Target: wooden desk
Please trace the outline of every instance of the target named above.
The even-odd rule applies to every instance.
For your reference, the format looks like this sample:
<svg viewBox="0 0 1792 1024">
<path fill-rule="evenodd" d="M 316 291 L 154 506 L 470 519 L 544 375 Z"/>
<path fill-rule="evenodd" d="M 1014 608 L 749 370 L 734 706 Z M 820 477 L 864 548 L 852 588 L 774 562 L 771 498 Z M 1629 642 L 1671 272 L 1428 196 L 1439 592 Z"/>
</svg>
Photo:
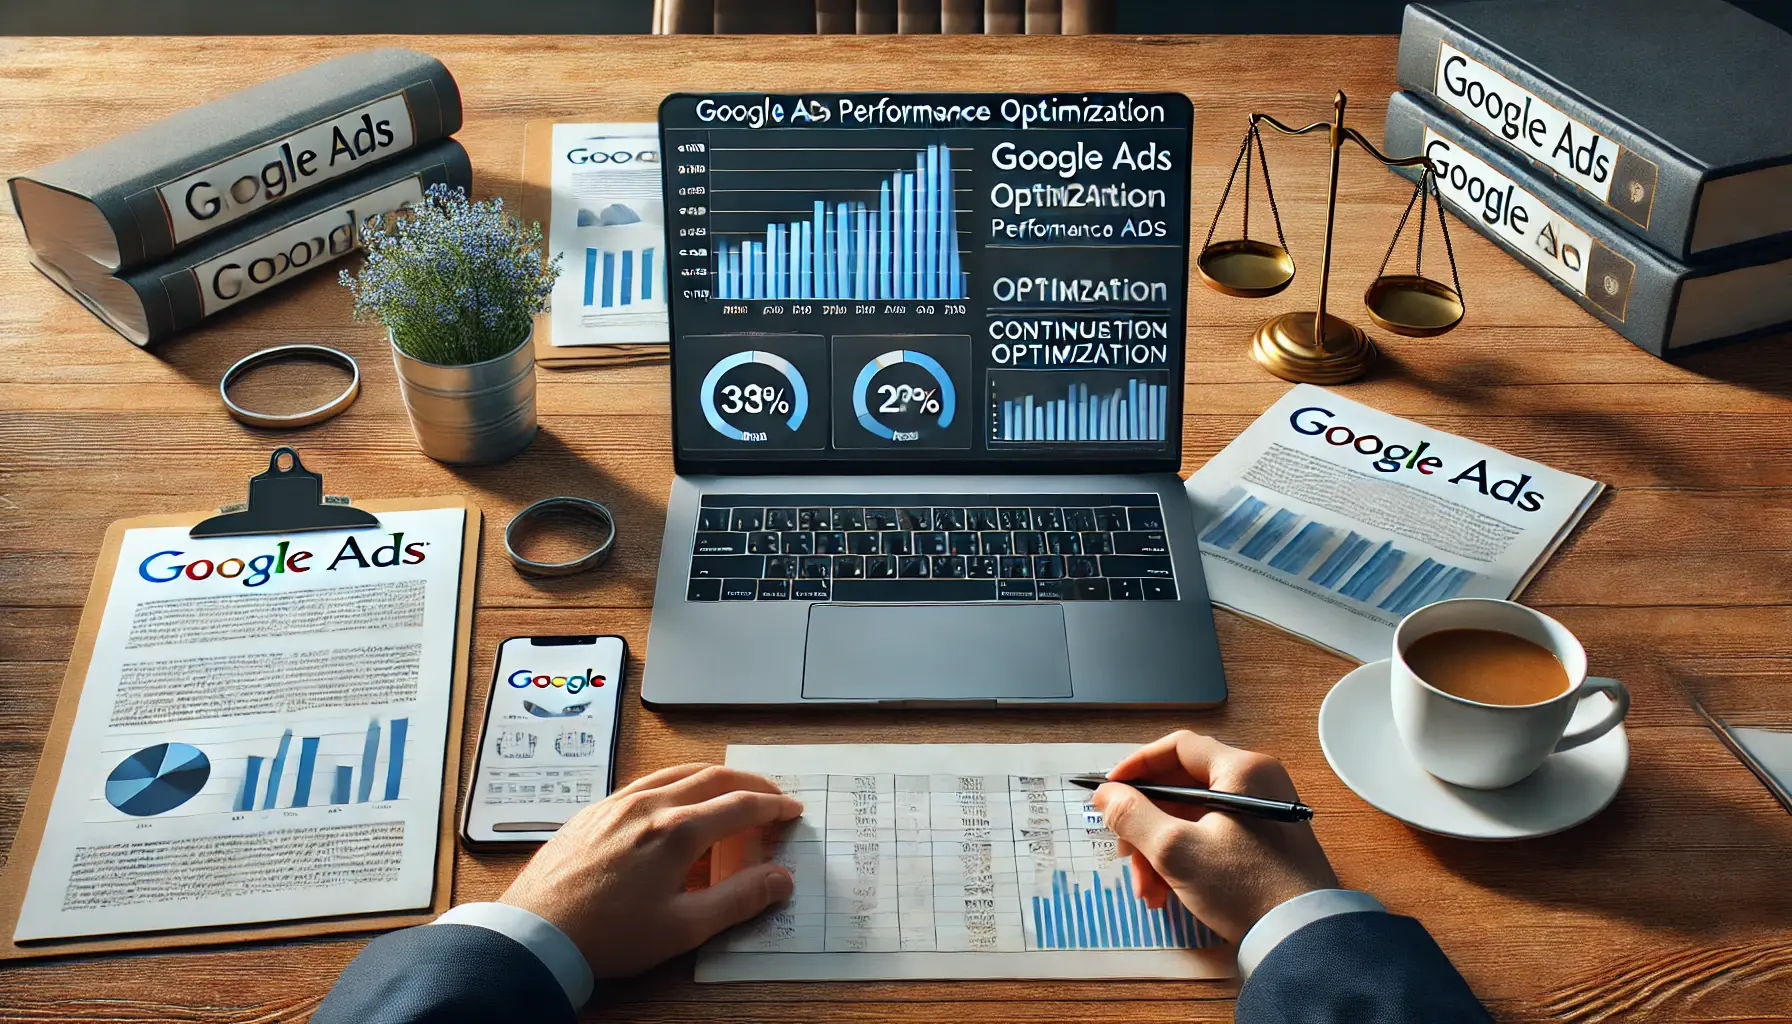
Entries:
<svg viewBox="0 0 1792 1024">
<path fill-rule="evenodd" d="M 948 741 L 1146 740 L 1183 724 L 1283 757 L 1318 816 L 1318 830 L 1343 880 L 1422 920 L 1502 1020 L 1777 1020 L 1792 1012 L 1792 820 L 1702 726 L 1674 686 L 1688 677 L 1782 692 L 1792 710 L 1792 373 L 1784 338 L 1711 352 L 1680 368 L 1644 355 L 1468 229 L 1455 233 L 1469 308 L 1464 326 L 1440 340 L 1388 338 L 1384 368 L 1347 395 L 1615 487 L 1525 595 L 1580 633 L 1597 666 L 1633 687 L 1632 772 L 1617 802 L 1592 823 L 1552 839 L 1483 846 L 1421 835 L 1367 807 L 1329 772 L 1316 740 L 1315 712 L 1346 662 L 1225 612 L 1216 615 L 1233 697 L 1216 713 L 653 715 L 631 700 L 622 726 L 621 775 L 722 755 L 726 742 L 885 741 L 897 738 Z M 488 513 L 472 678 L 487 680 L 498 639 L 532 632 L 617 631 L 643 652 L 670 466 L 665 366 L 540 373 L 541 434 L 530 451 L 503 467 L 453 471 L 416 454 L 380 330 L 350 323 L 350 298 L 329 272 L 312 274 L 149 355 L 120 340 L 28 267 L 11 210 L 0 225 L 0 781 L 0 843 L 14 832 L 105 526 L 116 518 L 232 502 L 281 436 L 244 430 L 224 415 L 214 387 L 230 362 L 269 343 L 309 340 L 343 346 L 363 359 L 364 397 L 344 417 L 291 438 L 335 493 L 375 497 L 467 491 Z M 1295 122 L 1326 116 L 1335 87 L 1351 94 L 1356 125 L 1378 140 L 1396 52 L 1392 38 L 441 38 L 0 40 L 0 176 L 19 172 L 192 104 L 346 50 L 393 41 L 439 54 L 460 81 L 479 194 L 517 194 L 526 120 L 648 120 L 672 89 L 1166 89 L 1190 92 L 1197 108 L 1193 224 L 1202 235 L 1252 108 Z M 604 1020 L 1149 1021 L 1230 1019 L 1232 984 L 921 984 L 693 986 L 686 959 L 606 994 Z M 0 1020 L 280 1021 L 303 1018 L 362 944 L 356 939 L 0 968 Z M 1185 467 L 1198 467 L 1285 390 L 1244 356 L 1247 333 L 1265 315 L 1311 301 L 1323 205 L 1325 146 L 1308 139 L 1266 139 L 1291 248 L 1306 271 L 1286 296 L 1253 303 L 1191 285 Z M 523 504 L 556 492 L 608 501 L 624 527 L 619 552 L 607 571 L 568 581 L 530 584 L 514 574 L 491 535 Z M 1343 173 L 1333 311 L 1368 324 L 1354 297 L 1368 283 L 1411 188 L 1353 154 Z M 492 899 L 519 867 L 518 857 L 460 855 L 455 899 Z"/>
</svg>

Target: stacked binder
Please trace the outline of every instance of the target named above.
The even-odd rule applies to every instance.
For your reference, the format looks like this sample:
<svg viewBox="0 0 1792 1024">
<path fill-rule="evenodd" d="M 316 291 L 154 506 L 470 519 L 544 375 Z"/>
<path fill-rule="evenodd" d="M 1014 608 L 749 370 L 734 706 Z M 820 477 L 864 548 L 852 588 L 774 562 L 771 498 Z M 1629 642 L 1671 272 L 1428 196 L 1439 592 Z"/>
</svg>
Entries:
<svg viewBox="0 0 1792 1024">
<path fill-rule="evenodd" d="M 1429 155 L 1438 170 L 1439 194 L 1457 215 L 1638 346 L 1666 358 L 1700 345 L 1772 332 L 1792 323 L 1792 93 L 1792 36 L 1720 0 L 1658 0 L 1644 9 L 1623 0 L 1482 0 L 1407 7 L 1399 51 L 1398 92 L 1389 102 L 1385 142 L 1389 153 Z"/>
<path fill-rule="evenodd" d="M 440 61 L 416 51 L 387 48 L 338 57 L 180 113 L 8 181 L 35 266 L 135 345 L 150 345 L 361 246 L 363 224 L 421 200 L 426 189 L 437 183 L 471 189 L 471 169 L 465 150 L 449 136 L 462 125 L 458 86 Z"/>
</svg>

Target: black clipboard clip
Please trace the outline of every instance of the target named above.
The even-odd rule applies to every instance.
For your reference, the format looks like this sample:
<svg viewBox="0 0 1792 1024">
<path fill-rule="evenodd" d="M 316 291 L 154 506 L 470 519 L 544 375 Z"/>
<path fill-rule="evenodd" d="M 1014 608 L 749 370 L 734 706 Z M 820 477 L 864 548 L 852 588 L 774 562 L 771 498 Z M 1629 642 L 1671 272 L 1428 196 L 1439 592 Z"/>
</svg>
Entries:
<svg viewBox="0 0 1792 1024">
<path fill-rule="evenodd" d="M 247 507 L 241 511 L 224 513 L 204 520 L 191 528 L 189 537 L 200 538 L 292 533 L 310 531 L 375 527 L 380 523 L 372 513 L 346 505 L 325 503 L 321 476 L 304 468 L 295 449 L 282 445 L 271 453 L 268 470 L 249 479 Z M 282 467 L 282 455 L 290 458 L 290 464 Z"/>
</svg>

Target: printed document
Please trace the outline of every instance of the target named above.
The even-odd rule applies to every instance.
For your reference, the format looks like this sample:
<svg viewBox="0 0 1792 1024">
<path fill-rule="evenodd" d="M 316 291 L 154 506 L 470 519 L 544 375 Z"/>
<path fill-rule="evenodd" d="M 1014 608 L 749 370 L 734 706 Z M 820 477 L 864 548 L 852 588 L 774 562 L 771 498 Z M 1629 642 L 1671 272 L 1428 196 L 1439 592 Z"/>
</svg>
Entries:
<svg viewBox="0 0 1792 1024">
<path fill-rule="evenodd" d="M 727 765 L 768 775 L 805 804 L 801 819 L 717 848 L 713 862 L 717 878 L 769 857 L 793 871 L 796 892 L 788 902 L 710 942 L 699 957 L 696 981 L 1012 978 L 1220 978 L 1234 973 L 1233 950 L 1175 901 L 1153 910 L 1136 897 L 1131 867 L 1084 791 L 1067 783 L 1065 776 L 1105 770 L 1137 748 L 1123 744 L 729 746 Z"/>
<path fill-rule="evenodd" d="M 552 141 L 551 200 L 548 253 L 562 255 L 561 272 L 551 295 L 551 343 L 557 347 L 621 344 L 664 343 L 668 340 L 664 222 L 658 130 L 656 123 L 612 123 L 604 124 L 554 124 Z"/>
<path fill-rule="evenodd" d="M 1297 385 L 1188 480 L 1187 491 L 1195 505 L 1204 573 L 1212 601 L 1364 662 L 1388 658 L 1395 626 L 1406 613 L 1431 602 L 1458 597 L 1512 598 L 1523 589 L 1597 499 L 1603 485 L 1369 408 L 1312 385 Z"/>
<path fill-rule="evenodd" d="M 197 540 L 182 526 L 126 532 L 14 939 L 18 941 L 263 922 L 427 908 L 433 897 L 466 511 L 449 509 L 380 513 L 380 528 Z"/>
</svg>

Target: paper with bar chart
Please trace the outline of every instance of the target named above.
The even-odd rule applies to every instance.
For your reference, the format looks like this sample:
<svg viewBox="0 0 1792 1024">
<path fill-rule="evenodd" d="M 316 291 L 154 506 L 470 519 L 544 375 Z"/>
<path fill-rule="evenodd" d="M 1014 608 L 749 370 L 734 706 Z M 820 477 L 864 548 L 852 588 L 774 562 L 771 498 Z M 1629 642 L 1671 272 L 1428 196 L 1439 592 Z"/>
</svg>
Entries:
<svg viewBox="0 0 1792 1024">
<path fill-rule="evenodd" d="M 705 946 L 698 964 L 697 981 L 943 978 L 1215 978 L 1233 973 L 1232 949 L 1175 901 L 1154 910 L 1136 896 L 1131 868 L 1084 791 L 1065 782 L 1066 776 L 1107 768 L 1137 747 L 1123 744 L 729 746 L 728 765 L 769 775 L 805 803 L 804 816 L 761 837 L 719 846 L 713 857 L 716 877 L 769 858 L 791 869 L 797 883 L 793 899 Z"/>
<path fill-rule="evenodd" d="M 1211 600 L 1364 662 L 1389 657 L 1393 628 L 1405 614 L 1430 603 L 1457 597 L 1512 598 L 1535 576 L 1601 493 L 1603 485 L 1369 408 L 1310 385 L 1294 388 L 1188 480 L 1187 490 L 1196 506 L 1204 568 Z"/>
<path fill-rule="evenodd" d="M 433 895 L 465 512 L 464 508 L 381 513 L 378 529 L 193 540 L 179 526 L 126 531 L 14 940 L 117 934 L 425 908 Z"/>
<path fill-rule="evenodd" d="M 547 230 L 549 255 L 558 254 L 563 262 L 551 296 L 551 341 L 555 348 L 610 344 L 664 343 L 667 339 L 666 246 L 657 127 L 650 123 L 553 124 L 551 206 Z"/>
</svg>

